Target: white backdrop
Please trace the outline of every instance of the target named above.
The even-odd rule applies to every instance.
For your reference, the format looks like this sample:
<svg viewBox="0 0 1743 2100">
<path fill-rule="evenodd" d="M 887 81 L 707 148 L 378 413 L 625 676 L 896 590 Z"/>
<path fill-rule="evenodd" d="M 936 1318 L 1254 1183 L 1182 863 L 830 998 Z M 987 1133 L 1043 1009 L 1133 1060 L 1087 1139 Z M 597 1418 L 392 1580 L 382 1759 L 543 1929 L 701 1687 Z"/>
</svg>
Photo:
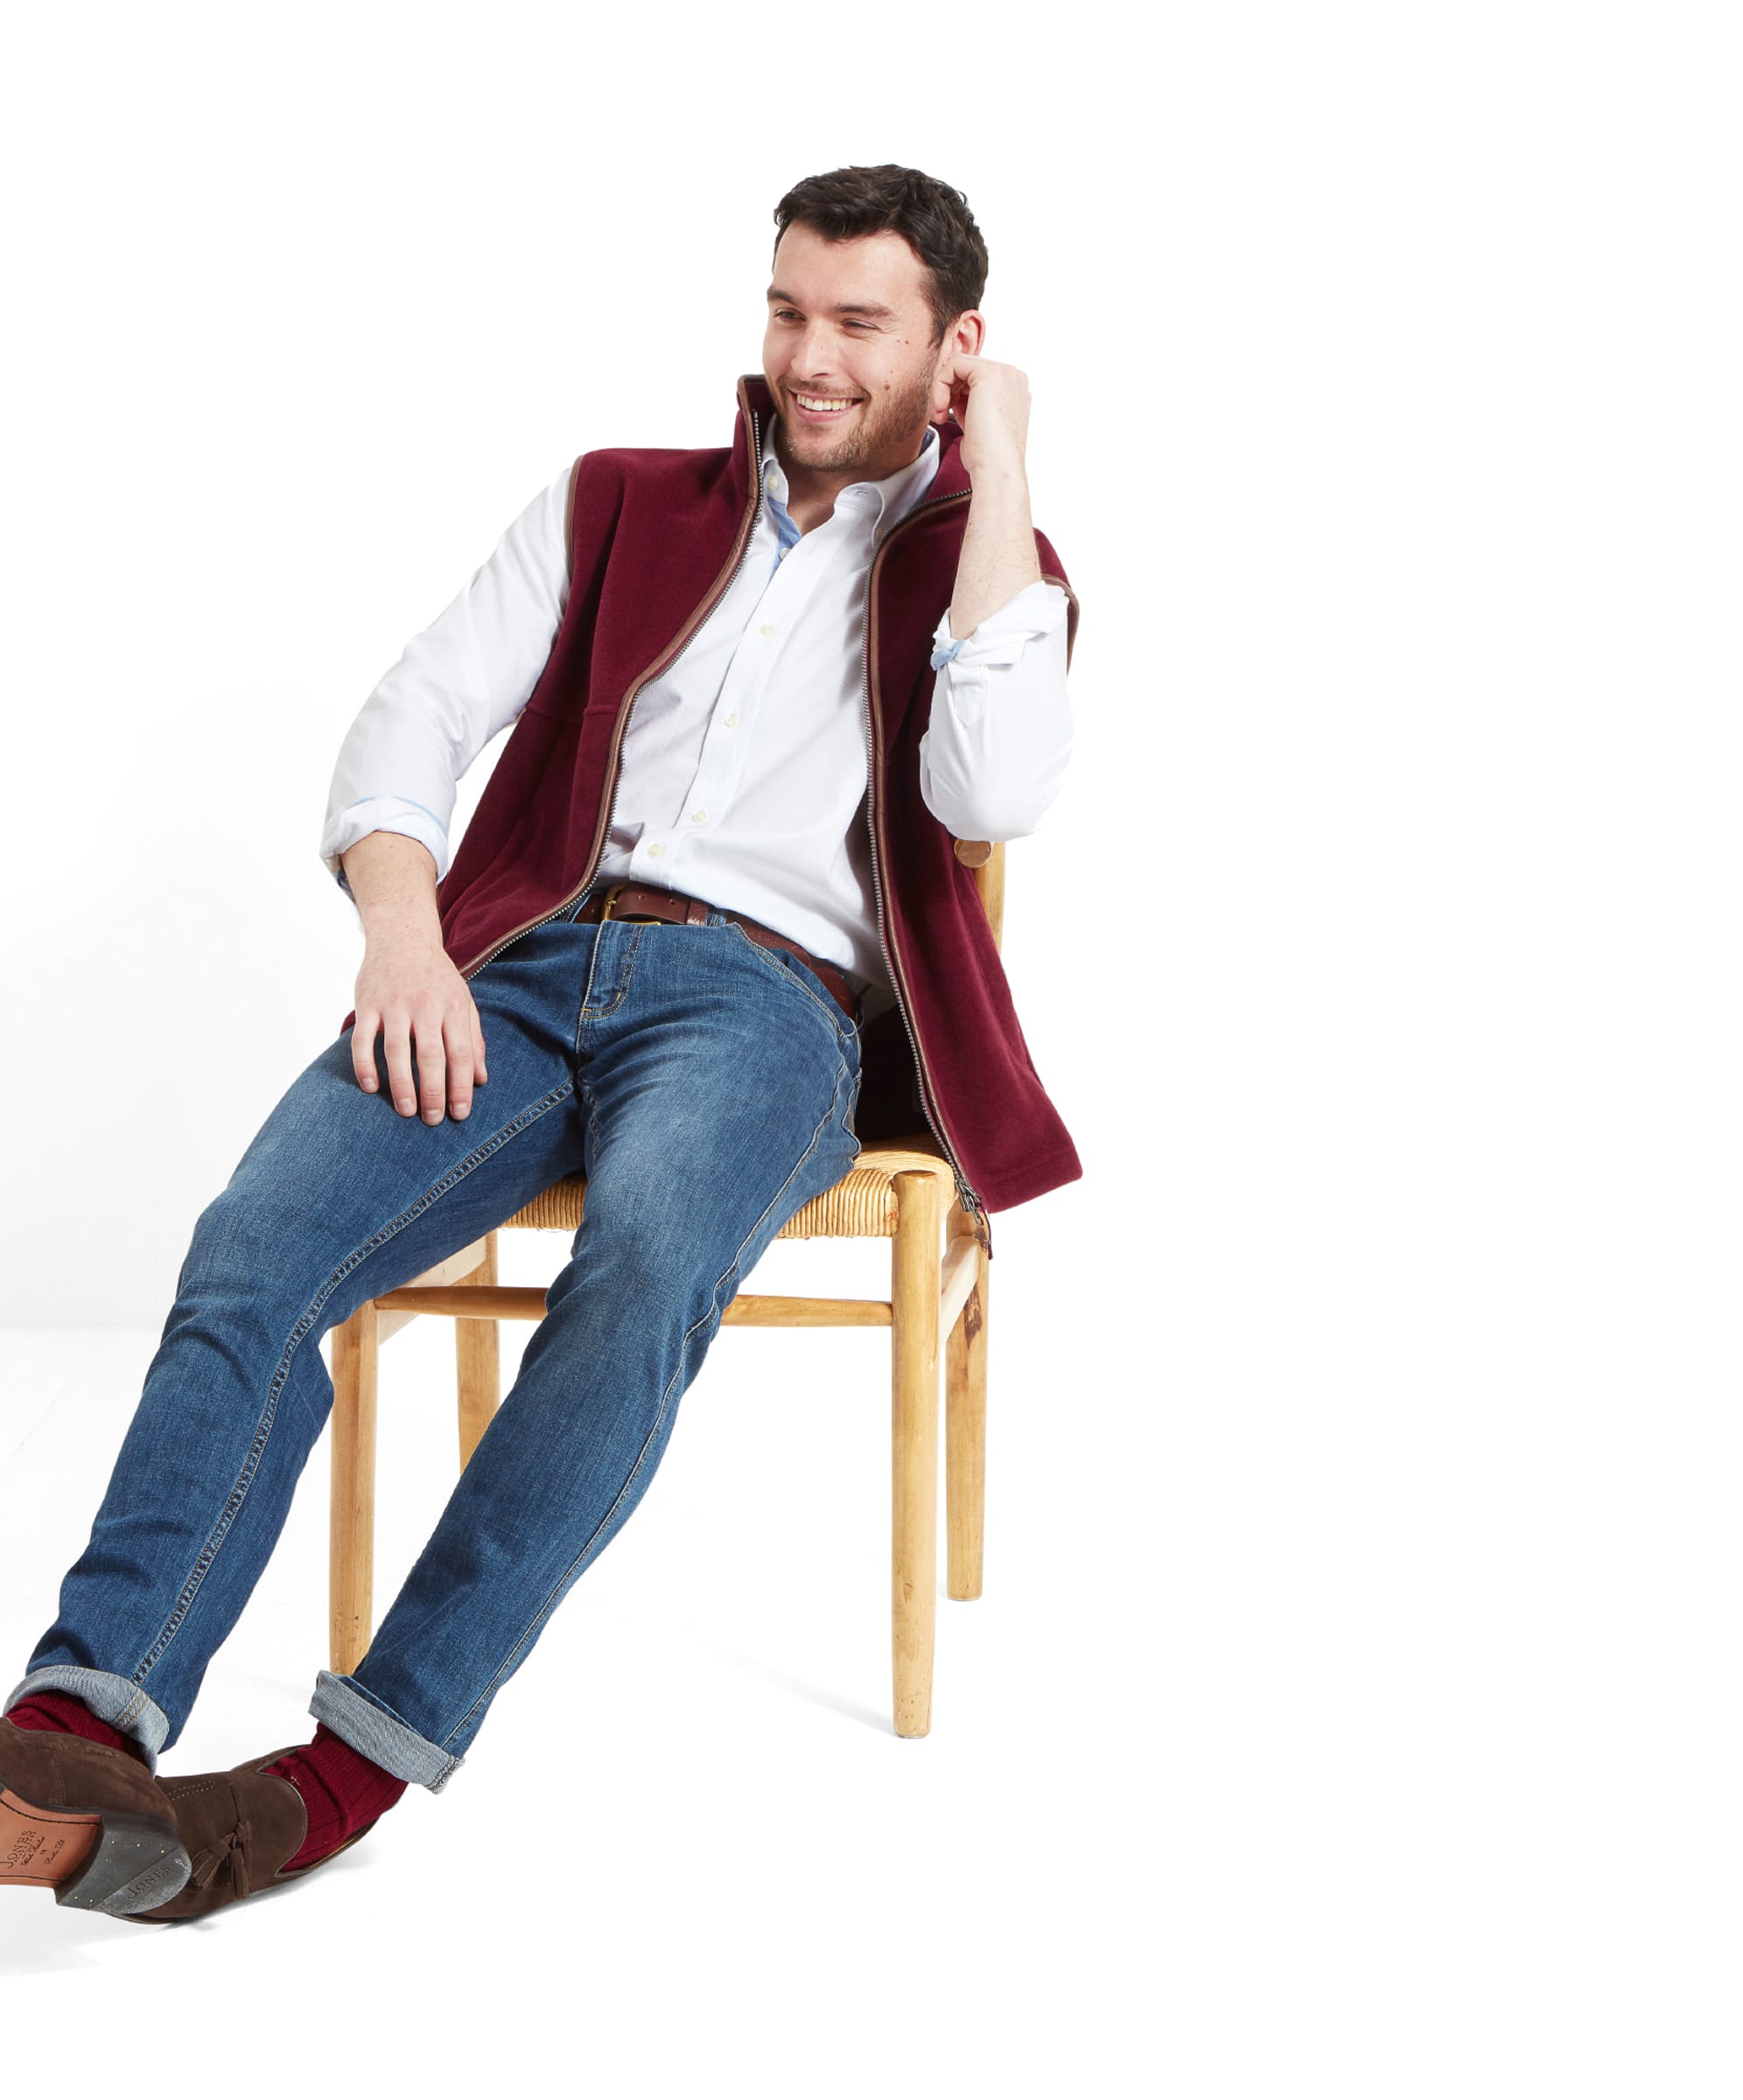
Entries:
<svg viewBox="0 0 1743 2100">
<path fill-rule="evenodd" d="M 40 10 L 10 25 L 4 96 L 6 743 L 4 1318 L 22 1327 L 159 1326 L 192 1225 L 276 1100 L 348 1011 L 361 937 L 315 851 L 336 746 L 377 676 L 466 581 L 513 514 L 583 448 L 728 442 L 737 374 L 758 368 L 774 203 L 801 176 L 858 160 L 914 164 L 963 188 L 990 246 L 987 352 L 1031 375 L 1032 502 L 1081 598 L 1071 778 L 1038 836 L 1011 847 L 1007 962 L 1031 1050 L 1083 1154 L 1084 1180 L 996 1220 L 995 1466 L 1034 1487 L 999 1522 L 1004 1567 L 1033 1586 L 963 1798 L 999 1787 L 1021 1735 L 1046 1740 L 1046 1768 L 999 1803 L 1007 1897 L 939 1869 L 911 1972 L 844 1885 L 814 1926 L 849 1949 L 839 2020 L 921 2008 L 912 2090 L 977 2064 L 994 2088 L 1215 2095 L 1734 2092 L 1743 2052 L 1720 2007 L 1738 1957 L 1737 1404 L 1737 74 L 1719 8 L 1525 4 L 1111 10 L 606 18 L 548 6 Z M 3 1629 L 20 1670 L 125 1425 L 111 1384 L 42 1552 L 10 1562 Z M 859 2091 L 862 2074 L 784 2054 L 774 2017 L 756 2033 L 769 2092 Z M 751 1973 L 752 1950 L 710 1944 L 665 1978 L 671 2003 Z M 7 1452 L 44 1419 L 46 1338 L 21 1338 Z M 591 1978 L 642 2022 L 661 2017 L 640 1940 Z M 645 2091 L 627 2045 L 583 2038 L 578 2057 Z"/>
</svg>

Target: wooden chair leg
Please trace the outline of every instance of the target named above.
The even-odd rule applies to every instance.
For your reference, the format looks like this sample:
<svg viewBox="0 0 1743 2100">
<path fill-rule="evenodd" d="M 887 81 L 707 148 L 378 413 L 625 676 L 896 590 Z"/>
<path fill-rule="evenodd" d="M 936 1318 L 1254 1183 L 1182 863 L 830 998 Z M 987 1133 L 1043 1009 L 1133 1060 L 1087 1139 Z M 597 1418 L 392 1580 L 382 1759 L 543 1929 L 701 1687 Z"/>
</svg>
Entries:
<svg viewBox="0 0 1743 2100">
<path fill-rule="evenodd" d="M 500 1402 L 499 1323 L 493 1320 L 459 1318 L 455 1320 L 458 1398 L 459 1467 L 464 1472 Z M 474 1270 L 454 1280 L 460 1284 L 494 1287 L 498 1283 L 498 1234 L 493 1230 L 486 1237 L 485 1256 Z"/>
<path fill-rule="evenodd" d="M 338 1675 L 349 1674 L 366 1654 L 373 1634 L 374 1530 L 380 1318 L 374 1303 L 368 1301 L 332 1333 L 333 1400 L 331 1452 L 332 1482 L 330 1549 L 330 1669 Z"/>
<path fill-rule="evenodd" d="M 990 1263 L 984 1247 L 977 1250 L 977 1280 L 946 1340 L 946 1486 L 948 1594 L 955 1600 L 977 1600 L 983 1589 L 987 1334 Z M 946 1238 L 970 1228 L 959 1204 L 952 1201 Z"/>
<path fill-rule="evenodd" d="M 899 1219 L 892 1243 L 892 1652 L 895 1732 L 901 1737 L 924 1736 L 929 1730 L 935 1620 L 941 1198 L 937 1181 L 929 1172 L 903 1172 L 892 1177 Z"/>
</svg>

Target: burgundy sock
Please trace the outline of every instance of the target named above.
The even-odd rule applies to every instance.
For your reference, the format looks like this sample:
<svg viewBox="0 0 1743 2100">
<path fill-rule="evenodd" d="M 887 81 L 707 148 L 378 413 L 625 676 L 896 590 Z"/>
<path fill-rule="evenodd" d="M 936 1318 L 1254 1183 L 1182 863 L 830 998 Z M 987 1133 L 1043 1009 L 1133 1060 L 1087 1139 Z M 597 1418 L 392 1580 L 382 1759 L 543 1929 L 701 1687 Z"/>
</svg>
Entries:
<svg viewBox="0 0 1743 2100">
<path fill-rule="evenodd" d="M 324 1723 L 318 1723 L 312 1743 L 278 1760 L 264 1769 L 290 1781 L 303 1796 L 309 1821 L 304 1846 L 284 1866 L 300 1870 L 328 1854 L 399 1801 L 408 1783 L 362 1755 Z"/>
<path fill-rule="evenodd" d="M 144 1747 L 136 1739 L 119 1730 L 94 1714 L 78 1697 L 51 1689 L 30 1695 L 7 1711 L 4 1718 L 20 1727 L 70 1733 L 131 1754 L 143 1763 L 149 1763 Z"/>
</svg>

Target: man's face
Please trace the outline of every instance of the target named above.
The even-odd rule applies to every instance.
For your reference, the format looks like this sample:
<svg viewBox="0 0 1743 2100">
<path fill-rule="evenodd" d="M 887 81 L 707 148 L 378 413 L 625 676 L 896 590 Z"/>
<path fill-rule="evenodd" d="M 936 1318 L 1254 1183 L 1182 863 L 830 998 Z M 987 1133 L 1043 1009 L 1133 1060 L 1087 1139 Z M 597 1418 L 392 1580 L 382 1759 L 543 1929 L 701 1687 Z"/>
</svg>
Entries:
<svg viewBox="0 0 1743 2100">
<path fill-rule="evenodd" d="M 762 366 L 780 421 L 782 460 L 788 469 L 850 480 L 882 480 L 917 458 L 931 417 L 933 382 L 957 349 L 954 331 L 934 346 L 921 262 L 902 235 L 889 232 L 832 242 L 809 227 L 794 224 L 783 232 L 775 254 Z M 807 400 L 850 404 L 810 411 Z"/>
</svg>

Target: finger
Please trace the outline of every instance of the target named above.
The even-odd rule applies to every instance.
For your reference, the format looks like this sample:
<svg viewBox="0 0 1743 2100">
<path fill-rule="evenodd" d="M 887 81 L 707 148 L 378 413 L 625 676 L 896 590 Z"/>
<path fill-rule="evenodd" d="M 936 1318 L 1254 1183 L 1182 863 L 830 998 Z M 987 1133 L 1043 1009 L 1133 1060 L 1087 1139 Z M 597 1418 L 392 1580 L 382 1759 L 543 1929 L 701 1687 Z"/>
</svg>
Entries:
<svg viewBox="0 0 1743 2100">
<path fill-rule="evenodd" d="M 380 1016 L 373 1010 L 359 1010 L 354 1027 L 351 1048 L 354 1074 L 360 1089 L 373 1093 L 380 1090 L 375 1058 L 375 1040 L 380 1026 Z"/>
<path fill-rule="evenodd" d="M 471 1009 L 471 1024 L 474 1052 L 474 1075 L 478 1084 L 487 1083 L 485 1046 L 481 1023 L 474 1003 Z"/>
<path fill-rule="evenodd" d="M 410 1116 L 416 1112 L 416 1104 L 410 1051 L 410 1018 L 402 1009 L 385 1020 L 383 1030 L 383 1044 L 394 1105 L 400 1115 Z"/>
<path fill-rule="evenodd" d="M 413 1021 L 418 1073 L 419 1107 L 424 1122 L 432 1124 L 444 1120 L 446 1110 L 446 1065 L 439 1009 L 429 1008 L 421 1012 Z"/>
<path fill-rule="evenodd" d="M 456 1119 L 464 1119 L 470 1114 L 473 1090 L 473 1054 L 471 1026 L 464 1014 L 450 1015 L 444 1023 L 443 1033 L 447 1061 L 446 1093 L 450 1111 Z"/>
</svg>

